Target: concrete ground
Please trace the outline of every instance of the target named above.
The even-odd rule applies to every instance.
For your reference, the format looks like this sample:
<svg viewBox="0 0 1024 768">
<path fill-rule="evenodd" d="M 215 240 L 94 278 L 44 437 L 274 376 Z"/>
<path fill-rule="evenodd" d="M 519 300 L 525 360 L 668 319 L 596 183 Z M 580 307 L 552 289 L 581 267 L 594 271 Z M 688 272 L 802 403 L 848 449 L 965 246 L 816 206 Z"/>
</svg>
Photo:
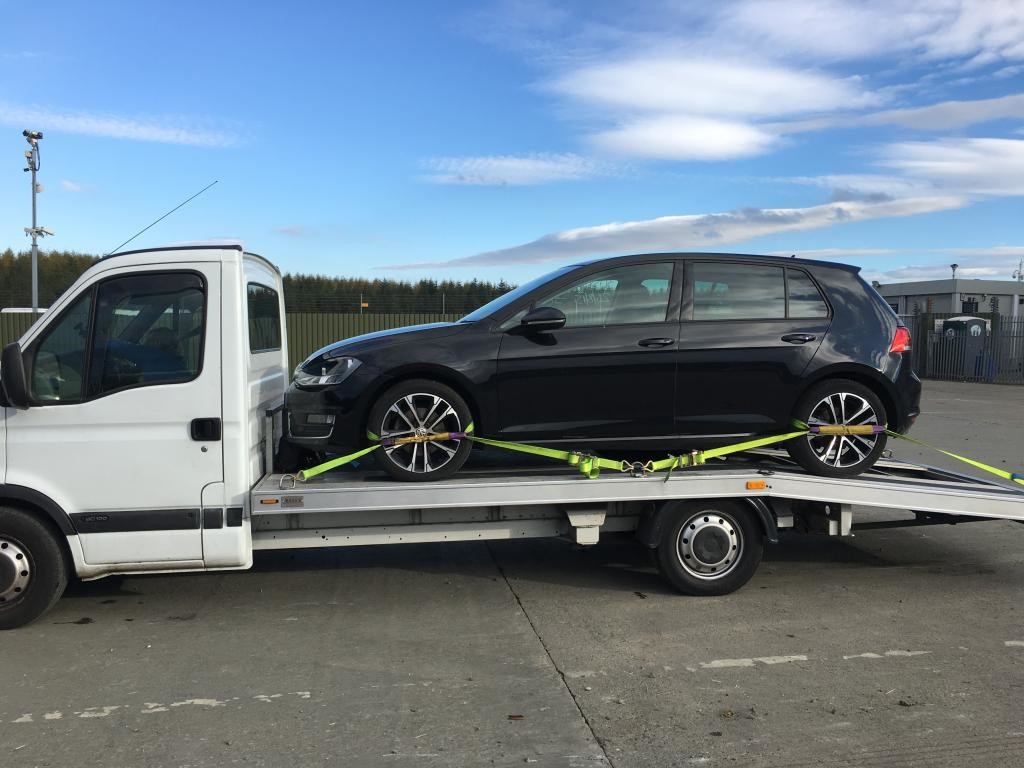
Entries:
<svg viewBox="0 0 1024 768">
<path fill-rule="evenodd" d="M 135 577 L 77 585 L 37 624 L 0 635 L 0 765 L 7 766 L 397 766 L 836 766 L 1024 766 L 1024 525 L 986 521 L 969 525 L 870 531 L 842 540 L 791 534 L 771 549 L 752 583 L 730 597 L 683 598 L 665 589 L 644 552 L 627 537 L 609 537 L 595 548 L 581 549 L 560 541 L 419 545 L 294 553 L 267 553 L 250 573 Z M 914 434 L 1000 466 L 1024 467 L 1024 388 L 926 382 L 923 414 Z M 923 457 L 913 446 L 899 444 L 898 458 Z"/>
</svg>

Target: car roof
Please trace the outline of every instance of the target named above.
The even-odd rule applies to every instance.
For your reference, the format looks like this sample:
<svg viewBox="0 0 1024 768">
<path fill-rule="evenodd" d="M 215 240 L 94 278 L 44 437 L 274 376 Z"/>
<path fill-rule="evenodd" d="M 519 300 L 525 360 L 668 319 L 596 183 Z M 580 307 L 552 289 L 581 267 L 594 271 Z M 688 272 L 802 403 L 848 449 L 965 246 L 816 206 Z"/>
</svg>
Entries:
<svg viewBox="0 0 1024 768">
<path fill-rule="evenodd" d="M 625 264 L 650 260 L 652 258 L 691 259 L 712 259 L 716 261 L 727 261 L 756 262 L 780 266 L 787 265 L 800 265 L 839 269 L 856 273 L 860 271 L 861 267 L 837 262 L 798 258 L 794 256 L 790 257 L 767 255 L 709 252 L 654 252 L 649 253 L 600 258 L 577 262 L 571 266 L 579 266 L 601 264 Z"/>
</svg>

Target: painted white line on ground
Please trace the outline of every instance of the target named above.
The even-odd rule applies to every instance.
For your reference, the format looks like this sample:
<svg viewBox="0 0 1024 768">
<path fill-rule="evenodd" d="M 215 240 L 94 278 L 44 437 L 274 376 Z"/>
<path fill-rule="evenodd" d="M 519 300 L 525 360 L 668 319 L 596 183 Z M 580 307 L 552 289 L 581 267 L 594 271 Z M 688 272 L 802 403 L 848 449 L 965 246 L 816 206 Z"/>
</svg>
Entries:
<svg viewBox="0 0 1024 768">
<path fill-rule="evenodd" d="M 138 714 L 147 715 L 170 712 L 186 707 L 218 708 L 233 705 L 245 705 L 251 702 L 274 703 L 287 697 L 294 697 L 305 700 L 311 699 L 311 691 L 297 691 L 284 693 L 260 694 L 242 699 L 240 696 L 222 700 L 214 698 L 191 698 L 166 704 L 158 702 L 143 702 L 141 708 L 136 709 L 130 705 L 102 705 L 86 707 L 80 710 L 72 710 L 69 716 L 81 719 L 93 719 L 109 717 L 118 710 L 120 715 Z M 63 720 L 65 715 L 64 711 L 55 710 L 42 713 L 43 721 L 51 722 Z M 23 713 L 18 717 L 9 721 L 16 724 L 35 723 L 35 713 Z"/>
<path fill-rule="evenodd" d="M 732 659 L 720 659 L 702 663 L 699 666 L 704 669 L 713 669 L 743 667 L 752 667 L 758 662 L 768 665 L 782 664 L 808 660 L 807 655 L 790 655 L 786 656 L 774 656 Z"/>
</svg>

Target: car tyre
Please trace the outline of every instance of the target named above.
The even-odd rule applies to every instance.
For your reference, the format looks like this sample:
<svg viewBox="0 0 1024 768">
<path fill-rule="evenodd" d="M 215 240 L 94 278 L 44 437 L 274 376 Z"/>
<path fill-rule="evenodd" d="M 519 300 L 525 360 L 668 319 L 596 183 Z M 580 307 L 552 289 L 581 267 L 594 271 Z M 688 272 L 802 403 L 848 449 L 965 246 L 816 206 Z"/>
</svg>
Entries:
<svg viewBox="0 0 1024 768">
<path fill-rule="evenodd" d="M 749 505 L 735 500 L 708 499 L 699 501 L 674 502 L 661 513 L 666 516 L 661 538 L 654 552 L 659 572 L 671 585 L 684 594 L 699 596 L 727 595 L 745 585 L 756 571 L 764 553 L 764 531 Z"/>
<path fill-rule="evenodd" d="M 375 402 L 368 417 L 368 431 L 374 436 L 382 438 L 472 431 L 472 413 L 464 399 L 452 388 L 440 382 L 424 379 L 414 379 L 402 382 L 388 389 Z M 404 481 L 429 481 L 445 479 L 456 473 L 464 464 L 472 449 L 472 441 L 465 439 L 414 443 L 379 449 L 375 452 L 379 466 L 392 478 Z"/>
<path fill-rule="evenodd" d="M 879 397 L 868 387 L 854 381 L 843 379 L 829 379 L 813 386 L 802 396 L 795 409 L 794 419 L 812 425 L 866 425 L 870 424 L 885 425 L 887 414 Z M 868 470 L 882 454 L 886 444 L 885 433 L 867 436 L 822 436 L 810 435 L 789 441 L 786 446 L 789 455 L 803 468 L 812 474 L 829 477 L 851 477 Z"/>
<path fill-rule="evenodd" d="M 62 595 L 67 585 L 70 569 L 67 558 L 58 534 L 51 526 L 23 510 L 0 506 L 0 630 L 13 629 L 29 623 L 45 613 Z"/>
</svg>

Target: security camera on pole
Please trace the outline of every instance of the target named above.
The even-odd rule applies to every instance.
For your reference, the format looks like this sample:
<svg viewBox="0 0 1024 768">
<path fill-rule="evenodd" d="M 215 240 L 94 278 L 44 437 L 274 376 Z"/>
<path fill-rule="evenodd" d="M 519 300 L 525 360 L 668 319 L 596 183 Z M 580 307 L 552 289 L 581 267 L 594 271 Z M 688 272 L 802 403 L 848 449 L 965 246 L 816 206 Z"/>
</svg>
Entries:
<svg viewBox="0 0 1024 768">
<path fill-rule="evenodd" d="M 24 153 L 29 166 L 23 170 L 31 173 L 32 191 L 32 228 L 25 228 L 25 234 L 32 237 L 32 312 L 37 314 L 39 310 L 38 289 L 38 237 L 54 234 L 43 227 L 37 226 L 36 214 L 37 210 L 36 195 L 43 190 L 42 185 L 37 183 L 36 175 L 40 168 L 39 142 L 43 137 L 42 132 L 26 130 L 22 132 L 31 148 Z"/>
</svg>

